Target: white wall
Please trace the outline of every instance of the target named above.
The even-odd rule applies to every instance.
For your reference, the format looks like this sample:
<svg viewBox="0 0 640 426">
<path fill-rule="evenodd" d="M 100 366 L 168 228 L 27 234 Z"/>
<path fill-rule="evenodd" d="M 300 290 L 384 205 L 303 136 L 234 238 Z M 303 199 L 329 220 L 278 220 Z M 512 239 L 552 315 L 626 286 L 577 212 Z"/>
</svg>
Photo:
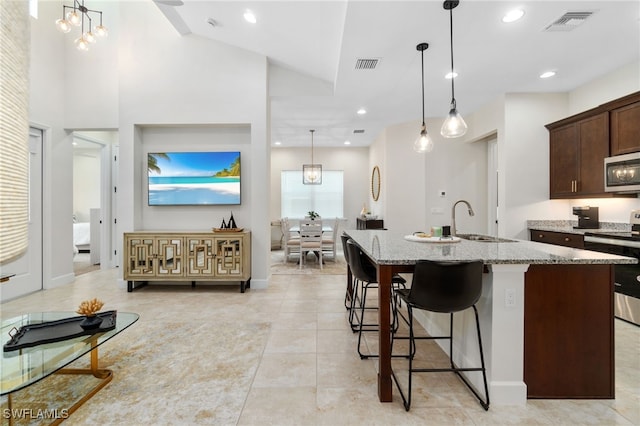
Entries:
<svg viewBox="0 0 640 426">
<path fill-rule="evenodd" d="M 267 84 L 268 80 L 267 59 L 263 56 L 195 36 L 179 36 L 152 2 L 120 3 L 120 23 L 118 60 L 119 90 L 118 120 L 120 128 L 118 210 L 118 222 L 121 232 L 149 229 L 145 219 L 156 220 L 143 206 L 145 202 L 144 185 L 146 175 L 145 158 L 146 129 L 160 127 L 179 129 L 186 127 L 247 126 L 250 130 L 250 144 L 242 158 L 243 164 L 251 164 L 249 178 L 242 183 L 249 193 L 238 212 L 243 224 L 252 231 L 252 286 L 258 288 L 267 285 L 269 269 L 270 234 L 269 217 L 260 206 L 268 206 L 270 201 L 270 189 L 268 181 L 270 150 L 268 132 Z M 207 229 L 219 219 L 220 213 L 212 214 L 210 222 L 202 217 L 202 210 L 194 210 L 191 214 L 198 217 L 198 224 Z M 181 216 L 171 216 L 174 224 L 180 224 Z M 179 150 L 183 141 L 175 139 L 175 150 Z"/>
<path fill-rule="evenodd" d="M 141 211 L 141 230 L 209 230 L 213 227 L 218 227 L 223 219 L 228 220 L 232 211 L 238 227 L 249 227 L 252 197 L 252 189 L 250 184 L 252 177 L 251 135 L 249 126 L 230 127 L 230 126 L 199 127 L 146 127 L 142 129 L 142 152 L 143 168 L 141 185 L 143 194 L 138 207 Z M 174 151 L 239 151 L 241 156 L 241 204 L 225 206 L 149 206 L 146 167 L 147 152 L 170 152 Z"/>
<path fill-rule="evenodd" d="M 32 124 L 45 128 L 43 156 L 44 165 L 43 188 L 43 286 L 49 288 L 73 281 L 73 251 L 68 249 L 73 246 L 72 229 L 72 182 L 73 176 L 71 135 L 64 130 L 64 109 L 61 102 L 68 95 L 65 74 L 65 43 L 72 43 L 51 24 L 60 16 L 60 2 L 39 2 L 39 19 L 31 18 L 31 46 L 29 118 Z"/>
<path fill-rule="evenodd" d="M 94 208 L 100 208 L 101 202 L 101 179 L 100 172 L 101 162 L 99 149 L 74 151 L 73 160 L 73 212 L 78 222 L 89 222 L 89 209 Z"/>
<path fill-rule="evenodd" d="M 324 170 L 344 170 L 344 216 L 346 220 L 343 224 L 344 229 L 355 229 L 356 225 L 355 220 L 362 208 L 363 204 L 367 203 L 370 198 L 370 181 L 371 171 L 368 160 L 368 148 L 314 148 L 314 162 L 322 164 Z M 309 162 L 310 148 L 274 148 L 271 152 L 271 192 L 270 217 L 272 221 L 280 218 L 281 200 L 280 192 L 281 178 L 281 170 L 301 170 L 302 164 Z"/>
<path fill-rule="evenodd" d="M 108 16 L 109 37 L 82 54 L 76 51 L 69 36 L 58 32 L 53 24 L 60 14 L 61 2 L 40 2 L 40 19 L 32 21 L 32 54 L 30 119 L 52 128 L 45 149 L 45 161 L 49 168 L 45 181 L 45 228 L 49 265 L 50 271 L 45 270 L 45 280 L 60 282 L 73 280 L 72 261 L 72 230 L 73 158 L 70 134 L 63 129 L 107 130 L 117 128 L 119 132 L 119 179 L 117 199 L 117 217 L 120 239 L 115 245 L 120 248 L 122 232 L 148 228 L 142 217 L 153 219 L 143 209 L 143 128 L 155 127 L 243 126 L 250 129 L 250 142 L 242 163 L 251 165 L 250 179 L 244 182 L 250 193 L 244 212 L 239 212 L 243 222 L 252 232 L 252 283 L 255 288 L 266 286 L 268 277 L 270 238 L 269 217 L 261 209 L 249 207 L 270 205 L 270 185 L 264 177 L 269 175 L 270 149 L 268 130 L 268 64 L 264 56 L 193 36 L 179 36 L 152 2 L 103 2 L 99 6 Z M 181 148 L 177 140 L 176 151 Z"/>
<path fill-rule="evenodd" d="M 385 227 L 391 230 L 407 234 L 421 230 L 429 230 L 431 226 L 450 225 L 452 205 L 459 199 L 464 199 L 470 202 L 476 214 L 471 218 L 462 207 L 457 213 L 456 220 L 460 231 L 477 233 L 486 232 L 486 143 L 466 143 L 462 140 L 447 140 L 439 135 L 441 119 L 428 119 L 426 125 L 435 145 L 433 152 L 420 154 L 413 151 L 413 143 L 419 134 L 420 122 L 408 122 L 389 127 L 378 137 L 371 150 L 370 163 L 380 163 L 382 187 L 379 203 L 372 208 L 373 213 L 382 212 L 385 219 Z M 445 191 L 445 197 L 438 196 L 440 189 Z"/>
</svg>

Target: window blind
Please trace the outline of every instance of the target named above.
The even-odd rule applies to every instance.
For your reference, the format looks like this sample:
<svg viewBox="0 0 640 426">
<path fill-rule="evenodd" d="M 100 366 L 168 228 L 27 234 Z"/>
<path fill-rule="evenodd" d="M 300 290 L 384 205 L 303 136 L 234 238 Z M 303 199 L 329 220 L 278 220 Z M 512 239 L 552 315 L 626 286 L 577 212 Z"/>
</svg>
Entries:
<svg viewBox="0 0 640 426">
<path fill-rule="evenodd" d="M 17 257 L 27 249 L 28 241 L 28 207 L 29 174 L 28 139 L 29 135 L 28 104 L 30 39 L 29 16 L 29 3 L 21 1 L 0 1 L 0 80 L 0 265 Z"/>
</svg>

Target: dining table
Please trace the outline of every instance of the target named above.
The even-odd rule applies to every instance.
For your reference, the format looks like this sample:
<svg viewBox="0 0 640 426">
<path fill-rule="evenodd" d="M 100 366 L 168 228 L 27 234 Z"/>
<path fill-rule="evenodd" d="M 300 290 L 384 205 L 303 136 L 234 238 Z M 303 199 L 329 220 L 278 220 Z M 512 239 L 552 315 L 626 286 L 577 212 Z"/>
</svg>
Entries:
<svg viewBox="0 0 640 426">
<path fill-rule="evenodd" d="M 611 276 L 612 264 L 635 263 L 637 259 L 522 240 L 489 237 L 485 238 L 422 238 L 388 230 L 345 230 L 344 234 L 350 238 L 370 260 L 376 269 L 378 285 L 379 364 L 377 382 L 378 399 L 382 402 L 392 402 L 391 339 L 391 282 L 393 274 L 412 273 L 419 260 L 450 261 L 468 261 L 481 260 L 484 265 L 482 296 L 476 304 L 479 312 L 491 402 L 495 405 L 524 405 L 527 399 L 527 386 L 524 381 L 524 298 L 525 274 L 528 269 L 545 268 L 553 274 L 567 266 L 602 272 L 606 276 Z M 478 356 L 471 348 L 477 348 L 477 343 L 472 343 L 474 334 L 466 323 L 473 325 L 475 321 L 467 321 L 463 318 L 460 347 L 471 349 L 461 355 L 466 359 L 477 362 Z M 613 330 L 613 315 L 603 319 L 606 328 L 610 324 Z M 481 383 L 474 377 L 470 380 L 478 389 Z M 607 308 L 608 300 L 593 301 Z M 513 295 L 512 300 L 506 301 L 506 294 Z"/>
</svg>

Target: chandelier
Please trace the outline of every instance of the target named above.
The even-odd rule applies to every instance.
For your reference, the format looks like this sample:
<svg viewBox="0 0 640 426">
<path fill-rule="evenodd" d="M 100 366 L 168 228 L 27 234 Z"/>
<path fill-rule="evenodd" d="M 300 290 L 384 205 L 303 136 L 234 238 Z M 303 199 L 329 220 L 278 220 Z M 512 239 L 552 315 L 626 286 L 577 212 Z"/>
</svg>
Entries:
<svg viewBox="0 0 640 426">
<path fill-rule="evenodd" d="M 303 184 L 308 185 L 317 185 L 322 184 L 322 164 L 315 164 L 313 158 L 313 135 L 316 130 L 310 130 L 311 136 L 311 164 L 303 164 Z"/>
<path fill-rule="evenodd" d="M 72 26 L 81 27 L 81 35 L 74 42 L 78 50 L 85 51 L 89 50 L 89 45 L 97 41 L 96 36 L 105 37 L 108 33 L 107 28 L 103 26 L 102 19 L 102 11 L 88 9 L 85 5 L 84 1 L 73 0 L 73 6 L 63 5 L 63 14 L 61 19 L 56 20 L 56 25 L 59 30 L 64 33 L 71 32 Z M 99 25 L 93 28 L 93 19 L 97 18 L 99 14 Z M 85 24 L 87 29 L 85 33 Z"/>
</svg>

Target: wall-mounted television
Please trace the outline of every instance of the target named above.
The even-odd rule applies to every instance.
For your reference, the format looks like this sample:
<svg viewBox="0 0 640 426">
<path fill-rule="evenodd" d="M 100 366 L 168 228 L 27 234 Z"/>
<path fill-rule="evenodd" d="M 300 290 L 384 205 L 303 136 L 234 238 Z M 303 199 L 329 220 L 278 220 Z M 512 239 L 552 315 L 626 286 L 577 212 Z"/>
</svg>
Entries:
<svg viewBox="0 0 640 426">
<path fill-rule="evenodd" d="M 203 205 L 241 205 L 241 179 L 240 152 L 234 151 L 228 152 L 166 152 L 148 153 L 147 158 L 148 180 L 148 206 Z"/>
</svg>

